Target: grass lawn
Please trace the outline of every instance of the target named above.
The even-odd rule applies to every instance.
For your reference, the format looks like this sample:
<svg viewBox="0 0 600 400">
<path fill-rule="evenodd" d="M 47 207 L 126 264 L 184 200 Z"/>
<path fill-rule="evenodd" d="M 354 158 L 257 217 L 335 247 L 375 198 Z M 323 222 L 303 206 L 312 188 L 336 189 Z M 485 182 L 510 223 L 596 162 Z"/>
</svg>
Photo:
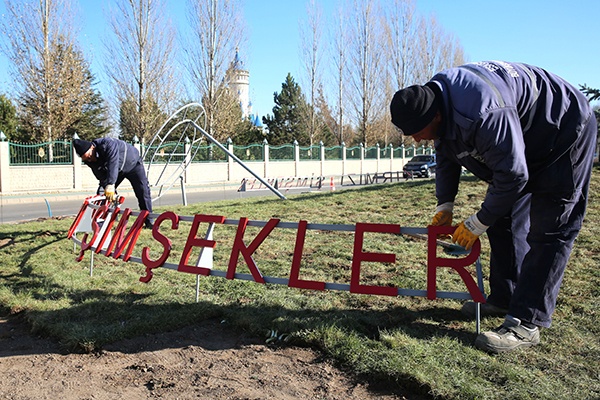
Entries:
<svg viewBox="0 0 600 400">
<path fill-rule="evenodd" d="M 475 322 L 462 317 L 459 311 L 462 301 L 447 299 L 428 300 L 422 297 L 398 297 L 352 294 L 346 291 L 297 289 L 282 285 L 200 276 L 199 297 L 196 302 L 196 275 L 162 268 L 154 269 L 154 276 L 148 284 L 138 281 L 145 273 L 145 266 L 95 254 L 93 276 L 89 276 L 89 251 L 78 264 L 72 242 L 65 237 L 73 218 L 0 225 L 0 312 L 22 315 L 35 332 L 53 337 L 71 351 L 93 351 L 112 341 L 153 332 L 167 331 L 217 317 L 236 329 L 245 330 L 275 345 L 293 344 L 314 347 L 356 375 L 443 399 L 600 399 L 600 326 L 599 322 L 600 274 L 600 170 L 595 166 L 587 216 L 567 268 L 552 327 L 542 331 L 542 343 L 534 348 L 493 357 L 474 348 Z M 433 180 L 419 180 L 350 190 L 293 196 L 283 202 L 274 196 L 168 208 L 182 217 L 203 214 L 264 221 L 274 218 L 293 223 L 354 224 L 358 222 L 423 227 L 429 223 L 435 207 Z M 395 254 L 395 263 L 363 262 L 361 270 L 361 284 L 426 290 L 427 242 L 402 235 L 366 233 L 363 248 L 366 252 Z M 306 235 L 300 270 L 301 279 L 344 284 L 350 284 L 354 233 L 311 230 Z M 287 278 L 293 261 L 296 229 L 275 229 L 252 255 L 262 275 Z M 479 209 L 487 185 L 465 176 L 455 205 L 455 223 Z M 217 225 L 215 231 L 214 268 L 226 272 L 237 228 L 233 225 Z M 178 264 L 192 223 L 182 220 L 176 230 L 166 220 L 160 228 L 173 243 L 168 262 Z M 465 291 L 463 283 L 451 269 L 438 271 L 438 290 Z M 141 258 L 142 248 L 148 246 L 153 260 L 161 254 L 162 246 L 144 229 L 132 254 Z M 488 273 L 489 246 L 484 234 L 481 254 L 485 277 Z M 244 237 L 247 246 L 260 231 L 260 227 L 248 226 Z M 498 326 L 502 319 L 485 319 L 481 328 L 485 330 Z M 250 273 L 241 255 L 236 272 Z M 189 259 L 192 264 L 200 253 L 195 247 Z"/>
</svg>

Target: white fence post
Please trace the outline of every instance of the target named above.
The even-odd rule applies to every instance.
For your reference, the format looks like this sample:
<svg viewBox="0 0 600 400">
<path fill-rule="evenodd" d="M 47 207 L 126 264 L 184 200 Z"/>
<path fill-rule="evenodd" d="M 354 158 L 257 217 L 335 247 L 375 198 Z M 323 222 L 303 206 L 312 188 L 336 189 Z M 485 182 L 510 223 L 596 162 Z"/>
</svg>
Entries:
<svg viewBox="0 0 600 400">
<path fill-rule="evenodd" d="M 319 147 L 320 153 L 320 176 L 323 177 L 324 173 L 325 152 L 325 150 L 324 144 L 321 140 L 319 143 L 320 149 Z"/>
<path fill-rule="evenodd" d="M 269 146 L 268 142 L 265 138 L 263 141 L 263 152 L 264 160 L 263 159 L 264 166 L 264 171 L 263 169 L 264 174 L 263 177 L 266 178 L 269 176 L 269 157 L 270 159 L 269 150 Z"/>
<path fill-rule="evenodd" d="M 376 173 L 382 172 L 386 172 L 384 171 L 380 171 L 380 147 L 379 143 L 376 143 Z"/>
<path fill-rule="evenodd" d="M 360 143 L 360 172 L 361 176 L 365 173 L 364 169 L 365 152 L 365 148 L 363 143 Z"/>
<path fill-rule="evenodd" d="M 228 155 L 227 156 L 227 180 L 230 181 L 232 176 L 233 170 L 234 162 L 233 158 Z M 229 151 L 233 154 L 234 154 L 234 149 L 232 139 L 228 136 L 227 142 L 227 146 Z"/>
<path fill-rule="evenodd" d="M 9 171 L 10 164 L 9 143 L 4 133 L 0 130 L 0 192 L 5 193 L 10 192 L 10 169 Z"/>
<path fill-rule="evenodd" d="M 342 154 L 342 176 L 345 176 L 346 174 L 346 146 L 345 142 L 343 142 L 341 143 L 342 149 L 341 148 Z"/>
<path fill-rule="evenodd" d="M 294 167 L 295 175 L 296 177 L 300 176 L 300 158 L 299 143 L 295 139 L 293 143 L 294 149 Z"/>
</svg>

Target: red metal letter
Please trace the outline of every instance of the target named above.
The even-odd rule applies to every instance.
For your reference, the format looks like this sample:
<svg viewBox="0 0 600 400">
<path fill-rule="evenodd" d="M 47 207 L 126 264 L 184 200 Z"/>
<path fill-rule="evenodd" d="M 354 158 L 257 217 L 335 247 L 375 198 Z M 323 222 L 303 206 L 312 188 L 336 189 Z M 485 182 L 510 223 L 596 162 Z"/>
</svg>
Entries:
<svg viewBox="0 0 600 400">
<path fill-rule="evenodd" d="M 169 257 L 172 246 L 171 240 L 169 239 L 158 230 L 163 220 L 167 219 L 171 219 L 171 229 L 177 229 L 179 222 L 179 216 L 173 212 L 167 211 L 158 216 L 155 221 L 152 231 L 152 235 L 155 240 L 162 244 L 163 248 L 163 252 L 157 260 L 151 260 L 149 255 L 150 251 L 149 247 L 144 247 L 142 250 L 142 262 L 146 267 L 146 276 L 138 278 L 141 282 L 148 283 L 153 277 L 152 269 L 157 268 L 163 265 Z"/>
<path fill-rule="evenodd" d="M 95 252 L 97 255 L 101 252 L 105 242 L 110 235 L 110 232 L 115 221 L 120 212 L 120 208 L 118 205 L 113 211 L 109 220 L 105 220 L 104 223 L 109 225 L 105 228 L 103 236 L 100 239 L 96 247 Z M 101 228 L 101 230 L 104 229 L 104 224 Z M 104 214 L 108 214 L 108 210 L 107 212 Z M 105 215 L 102 216 L 105 217 Z"/>
<path fill-rule="evenodd" d="M 457 227 L 441 226 L 428 226 L 428 259 L 427 263 L 428 267 L 427 282 L 427 298 L 432 300 L 437 298 L 436 271 L 437 267 L 451 267 L 457 271 L 465 284 L 473 301 L 480 303 L 485 303 L 485 299 L 474 280 L 472 276 L 464 267 L 475 263 L 480 254 L 481 244 L 479 240 L 475 242 L 469 254 L 463 258 L 441 258 L 437 257 L 437 237 L 441 234 L 452 234 Z"/>
<path fill-rule="evenodd" d="M 123 238 L 126 225 L 131 214 L 131 209 L 126 208 L 116 228 L 114 237 L 112 239 L 107 249 L 106 255 L 111 256 L 116 259 L 120 257 L 127 244 L 130 243 L 123 257 L 123 261 L 128 261 L 141 232 L 145 220 L 149 212 L 146 210 L 142 210 L 133 224 L 125 237 Z M 114 246 L 114 252 L 112 250 Z"/>
<path fill-rule="evenodd" d="M 222 224 L 225 220 L 225 216 L 203 215 L 195 215 L 180 261 L 178 267 L 178 271 L 204 275 L 206 276 L 210 274 L 210 269 L 187 264 L 193 247 L 208 247 L 213 248 L 217 245 L 215 241 L 196 237 L 196 234 L 199 228 L 200 222 L 215 223 Z"/>
<path fill-rule="evenodd" d="M 80 210 L 70 228 L 66 237 L 70 239 L 73 235 L 75 230 L 81 221 L 82 218 L 86 210 L 89 203 L 87 199 L 85 199 L 83 204 L 80 209 Z"/>
<path fill-rule="evenodd" d="M 360 265 L 362 261 L 373 261 L 387 263 L 395 263 L 395 254 L 362 252 L 364 232 L 374 232 L 400 234 L 401 229 L 400 225 L 392 224 L 379 224 L 357 223 L 355 230 L 354 253 L 353 251 L 352 270 L 350 289 L 350 293 L 372 294 L 394 296 L 398 295 L 398 289 L 394 287 L 389 287 L 366 285 L 360 285 Z"/>
<path fill-rule="evenodd" d="M 259 283 L 266 283 L 256 264 L 252 258 L 252 255 L 260 245 L 277 225 L 280 220 L 274 218 L 269 220 L 261 231 L 247 248 L 242 240 L 245 232 L 248 221 L 248 218 L 240 218 L 237 233 L 233 245 L 226 277 L 228 279 L 234 279 L 239 253 L 241 253 L 249 268 L 255 281 Z"/>
<path fill-rule="evenodd" d="M 298 222 L 298 227 L 296 241 L 288 285 L 290 287 L 295 287 L 304 289 L 323 290 L 325 289 L 325 282 L 314 281 L 310 280 L 303 280 L 299 279 L 299 272 L 305 238 L 306 233 L 307 221 L 302 220 Z"/>
</svg>

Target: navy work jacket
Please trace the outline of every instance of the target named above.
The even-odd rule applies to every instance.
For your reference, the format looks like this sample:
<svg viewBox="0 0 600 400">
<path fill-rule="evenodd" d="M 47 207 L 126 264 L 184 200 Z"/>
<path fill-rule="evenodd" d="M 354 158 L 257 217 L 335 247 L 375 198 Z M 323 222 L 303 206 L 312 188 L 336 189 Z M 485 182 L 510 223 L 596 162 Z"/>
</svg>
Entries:
<svg viewBox="0 0 600 400">
<path fill-rule="evenodd" d="M 536 176 L 568 151 L 576 140 L 592 112 L 589 102 L 581 92 L 559 77 L 537 67 L 523 64 L 493 61 L 468 64 L 437 73 L 431 80 L 442 92 L 442 125 L 436 145 L 437 162 L 436 177 L 436 194 L 439 203 L 453 202 L 457 193 L 462 166 L 490 184 L 485 199 L 477 216 L 482 223 L 489 226 L 508 213 L 515 202 L 536 181 Z"/>
<path fill-rule="evenodd" d="M 133 170 L 140 161 L 140 155 L 138 151 L 134 146 L 123 141 L 115 138 L 106 137 L 93 140 L 92 142 L 95 147 L 97 162 L 86 163 L 92 170 L 95 176 L 100 181 L 100 186 L 105 187 L 110 184 L 114 185 L 117 181 L 119 173 L 127 173 Z"/>
</svg>

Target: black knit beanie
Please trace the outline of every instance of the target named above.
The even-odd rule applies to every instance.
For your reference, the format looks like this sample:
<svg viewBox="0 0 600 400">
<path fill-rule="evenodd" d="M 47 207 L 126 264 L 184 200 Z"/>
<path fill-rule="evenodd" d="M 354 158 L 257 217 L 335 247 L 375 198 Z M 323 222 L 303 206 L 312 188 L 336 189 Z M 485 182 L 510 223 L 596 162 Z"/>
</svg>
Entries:
<svg viewBox="0 0 600 400">
<path fill-rule="evenodd" d="M 417 133 L 427 126 L 434 118 L 437 110 L 434 91 L 428 86 L 417 85 L 413 85 L 396 92 L 390 104 L 390 110 L 392 123 L 400 129 L 401 129 L 404 135 L 413 135 Z"/>
<path fill-rule="evenodd" d="M 92 145 L 92 142 L 79 139 L 74 139 L 73 141 L 73 145 L 76 151 L 76 152 L 80 157 L 87 152 Z"/>
</svg>

